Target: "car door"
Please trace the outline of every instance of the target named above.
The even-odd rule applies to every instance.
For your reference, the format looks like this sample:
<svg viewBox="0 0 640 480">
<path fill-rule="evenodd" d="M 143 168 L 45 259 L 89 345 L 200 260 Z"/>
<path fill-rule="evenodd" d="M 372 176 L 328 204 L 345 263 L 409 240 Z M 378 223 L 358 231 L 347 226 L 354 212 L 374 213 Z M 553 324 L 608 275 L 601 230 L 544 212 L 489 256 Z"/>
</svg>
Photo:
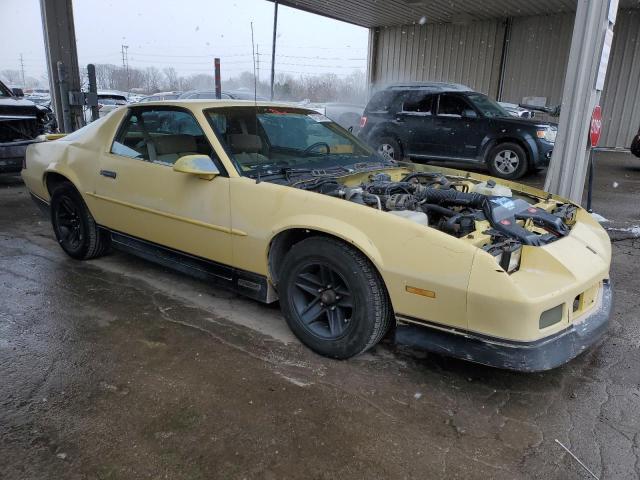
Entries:
<svg viewBox="0 0 640 480">
<path fill-rule="evenodd" d="M 449 93 L 439 94 L 435 127 L 435 137 L 437 144 L 435 156 L 446 158 L 475 158 L 478 154 L 482 138 L 484 134 L 482 125 L 484 120 L 470 102 L 465 99 L 463 95 Z"/>
<path fill-rule="evenodd" d="M 403 99 L 400 111 L 396 115 L 395 123 L 403 130 L 403 139 L 405 143 L 405 153 L 409 155 L 432 155 L 438 142 L 434 142 L 435 138 L 434 105 L 436 96 L 432 94 L 424 92 L 411 92 Z"/>
<path fill-rule="evenodd" d="M 232 264 L 231 227 L 229 197 L 229 180 L 223 167 L 197 121 L 189 111 L 170 107 L 133 107 L 123 121 L 108 151 L 102 153 L 94 193 L 98 215 L 105 227 L 132 237 L 227 265 Z M 210 181 L 194 175 L 174 171 L 172 167 L 178 158 L 189 154 L 202 154 L 210 156 L 222 174 Z"/>
</svg>

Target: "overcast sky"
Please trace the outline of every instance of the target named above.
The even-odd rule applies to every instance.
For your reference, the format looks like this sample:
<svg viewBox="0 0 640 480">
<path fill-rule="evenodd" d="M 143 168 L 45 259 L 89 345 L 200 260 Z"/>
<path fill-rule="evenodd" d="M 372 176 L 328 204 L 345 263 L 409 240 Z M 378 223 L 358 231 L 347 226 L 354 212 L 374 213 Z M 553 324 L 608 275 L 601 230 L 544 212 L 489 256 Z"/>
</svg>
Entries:
<svg viewBox="0 0 640 480">
<path fill-rule="evenodd" d="M 121 44 L 129 45 L 129 66 L 143 68 L 153 65 L 159 67 L 174 66 L 181 75 L 210 72 L 213 58 L 219 55 L 222 59 L 223 79 L 252 69 L 250 21 L 254 24 L 255 41 L 259 48 L 261 68 L 260 77 L 266 81 L 270 62 L 273 15 L 273 3 L 263 0 L 189 0 L 173 1 L 143 0 L 73 0 L 79 59 L 81 66 L 91 63 L 105 63 L 122 64 Z M 347 75 L 356 69 L 365 70 L 368 34 L 366 29 L 286 7 L 280 6 L 276 62 L 277 72 L 312 74 L 328 72 Z M 39 0 L 0 0 L 0 70 L 20 68 L 19 55 L 23 54 L 25 75 L 40 78 L 46 71 Z"/>
</svg>

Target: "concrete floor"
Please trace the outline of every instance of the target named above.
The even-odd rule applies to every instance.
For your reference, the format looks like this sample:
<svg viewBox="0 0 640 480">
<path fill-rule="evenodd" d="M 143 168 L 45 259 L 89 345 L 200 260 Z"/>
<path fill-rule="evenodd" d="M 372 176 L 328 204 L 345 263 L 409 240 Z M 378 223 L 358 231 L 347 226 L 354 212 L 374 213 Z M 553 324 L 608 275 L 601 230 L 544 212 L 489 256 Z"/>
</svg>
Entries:
<svg viewBox="0 0 640 480">
<path fill-rule="evenodd" d="M 562 368 L 542 374 L 515 374 L 385 344 L 350 361 L 332 361 L 311 353 L 292 337 L 276 307 L 266 307 L 120 253 L 90 262 L 77 262 L 66 257 L 54 241 L 48 220 L 41 216 L 18 181 L 0 178 L 0 479 L 71 479 L 338 478 L 585 479 L 590 477 L 554 440 L 563 442 L 601 478 L 632 479 L 640 476 L 640 275 L 640 239 L 614 241 L 612 273 L 617 299 L 609 333 L 602 343 Z M 595 200 L 596 209 L 609 218 L 638 219 L 640 160 L 619 156 L 602 161 Z"/>
</svg>

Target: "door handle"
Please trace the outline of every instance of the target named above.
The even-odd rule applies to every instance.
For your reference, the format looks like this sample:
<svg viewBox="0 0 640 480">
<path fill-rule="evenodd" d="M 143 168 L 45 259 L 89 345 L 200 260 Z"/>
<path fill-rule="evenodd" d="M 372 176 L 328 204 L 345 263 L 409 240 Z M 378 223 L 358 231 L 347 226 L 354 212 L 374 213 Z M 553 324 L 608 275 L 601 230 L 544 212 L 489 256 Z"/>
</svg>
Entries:
<svg viewBox="0 0 640 480">
<path fill-rule="evenodd" d="M 403 123 L 405 120 L 402 116 L 398 115 L 397 115 L 395 119 L 395 121 L 399 123 Z"/>
<path fill-rule="evenodd" d="M 101 175 L 105 177 L 114 179 L 117 177 L 117 173 L 113 171 L 107 170 L 100 170 L 100 175 Z"/>
</svg>

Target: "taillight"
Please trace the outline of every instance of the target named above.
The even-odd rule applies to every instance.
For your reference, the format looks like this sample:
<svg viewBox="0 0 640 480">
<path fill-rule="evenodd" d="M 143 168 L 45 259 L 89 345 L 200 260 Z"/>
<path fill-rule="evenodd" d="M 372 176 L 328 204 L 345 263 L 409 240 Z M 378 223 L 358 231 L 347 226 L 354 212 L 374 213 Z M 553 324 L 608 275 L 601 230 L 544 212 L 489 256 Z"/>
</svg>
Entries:
<svg viewBox="0 0 640 480">
<path fill-rule="evenodd" d="M 365 127 L 367 122 L 367 117 L 365 116 L 361 116 L 360 123 L 360 125 L 359 125 L 361 129 Z"/>
</svg>

